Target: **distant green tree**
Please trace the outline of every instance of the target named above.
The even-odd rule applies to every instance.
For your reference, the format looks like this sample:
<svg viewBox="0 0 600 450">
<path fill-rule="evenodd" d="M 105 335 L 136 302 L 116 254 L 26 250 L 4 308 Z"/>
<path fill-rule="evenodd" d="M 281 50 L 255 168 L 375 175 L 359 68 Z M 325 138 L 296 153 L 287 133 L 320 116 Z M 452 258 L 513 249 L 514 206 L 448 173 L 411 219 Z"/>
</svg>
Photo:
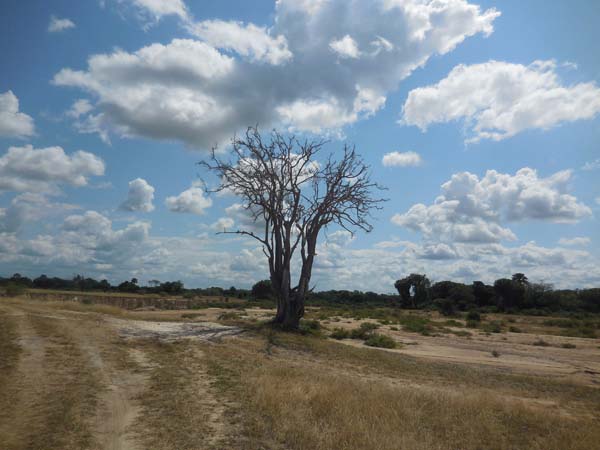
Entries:
<svg viewBox="0 0 600 450">
<path fill-rule="evenodd" d="M 416 308 L 423 305 L 429 301 L 429 294 L 430 282 L 426 275 L 415 274 L 411 274 L 407 277 L 396 281 L 394 286 L 396 287 L 402 300 L 403 306 L 408 306 L 412 308 Z"/>
<path fill-rule="evenodd" d="M 496 280 L 494 284 L 494 290 L 496 294 L 498 304 L 497 306 L 502 310 L 508 310 L 522 307 L 524 301 L 525 287 L 520 282 L 505 278 Z"/>
<path fill-rule="evenodd" d="M 271 282 L 270 280 L 261 280 L 256 283 L 252 286 L 251 293 L 252 297 L 256 299 L 269 299 L 273 297 L 273 292 Z"/>
<path fill-rule="evenodd" d="M 472 285 L 472 291 L 475 298 L 475 301 L 478 307 L 493 305 L 495 294 L 494 288 L 480 281 L 474 281 Z"/>
<path fill-rule="evenodd" d="M 516 273 L 512 275 L 512 281 L 513 281 L 523 286 L 525 286 L 529 284 L 528 278 L 522 273 Z"/>
</svg>

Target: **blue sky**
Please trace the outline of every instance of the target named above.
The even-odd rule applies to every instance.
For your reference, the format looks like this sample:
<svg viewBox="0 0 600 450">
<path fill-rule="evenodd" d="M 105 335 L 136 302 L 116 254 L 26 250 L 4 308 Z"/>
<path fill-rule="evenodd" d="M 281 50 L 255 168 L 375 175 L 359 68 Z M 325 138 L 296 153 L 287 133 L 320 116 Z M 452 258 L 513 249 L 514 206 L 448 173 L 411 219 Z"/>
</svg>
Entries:
<svg viewBox="0 0 600 450">
<path fill-rule="evenodd" d="M 384 209 L 374 214 L 374 232 L 352 236 L 332 228 L 322 237 L 314 274 L 317 289 L 356 289 L 390 292 L 394 280 L 413 272 L 425 272 L 434 280 L 488 281 L 519 271 L 562 287 L 600 285 L 598 216 L 600 205 L 600 60 L 598 55 L 600 4 L 594 1 L 549 2 L 531 1 L 484 2 L 395 0 L 359 1 L 326 0 L 234 1 L 132 0 L 25 2 L 7 0 L 0 7 L 2 66 L 0 73 L 0 274 L 24 273 L 70 276 L 76 273 L 118 281 L 135 276 L 141 279 L 181 279 L 189 286 L 248 286 L 268 273 L 260 250 L 253 242 L 214 234 L 223 225 L 236 228 L 247 223 L 234 197 L 208 197 L 198 183 L 199 162 L 214 143 L 224 152 L 233 133 L 253 124 L 310 137 L 328 137 L 328 152 L 352 142 L 372 167 L 373 178 L 389 188 Z"/>
</svg>

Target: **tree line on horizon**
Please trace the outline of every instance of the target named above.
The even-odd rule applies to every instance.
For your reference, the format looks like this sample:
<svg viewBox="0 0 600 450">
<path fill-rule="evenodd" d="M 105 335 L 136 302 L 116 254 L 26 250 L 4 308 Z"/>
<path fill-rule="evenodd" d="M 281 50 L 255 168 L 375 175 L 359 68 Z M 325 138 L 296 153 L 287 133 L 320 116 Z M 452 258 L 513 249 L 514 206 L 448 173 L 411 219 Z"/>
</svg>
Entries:
<svg viewBox="0 0 600 450">
<path fill-rule="evenodd" d="M 446 280 L 432 283 L 424 274 L 412 274 L 395 282 L 394 286 L 399 294 L 383 294 L 367 291 L 333 290 L 310 292 L 306 304 L 313 306 L 337 305 L 342 306 L 398 307 L 406 309 L 434 309 L 445 315 L 452 315 L 461 311 L 480 310 L 506 312 L 527 312 L 531 314 L 554 312 L 579 312 L 600 313 L 600 288 L 576 289 L 554 289 L 550 283 L 531 283 L 523 273 L 514 273 L 511 278 L 500 278 L 490 285 L 478 281 L 468 284 Z M 173 295 L 188 297 L 201 296 L 214 296 L 253 300 L 276 301 L 270 280 L 260 280 L 249 289 L 232 287 L 185 288 L 183 282 L 151 280 L 143 287 L 135 277 L 113 286 L 107 279 L 98 280 L 78 274 L 69 279 L 43 275 L 32 279 L 17 273 L 9 278 L 0 278 L 0 287 L 14 286 L 21 289 L 26 288 L 102 292 L 116 292 L 146 294 Z"/>
</svg>

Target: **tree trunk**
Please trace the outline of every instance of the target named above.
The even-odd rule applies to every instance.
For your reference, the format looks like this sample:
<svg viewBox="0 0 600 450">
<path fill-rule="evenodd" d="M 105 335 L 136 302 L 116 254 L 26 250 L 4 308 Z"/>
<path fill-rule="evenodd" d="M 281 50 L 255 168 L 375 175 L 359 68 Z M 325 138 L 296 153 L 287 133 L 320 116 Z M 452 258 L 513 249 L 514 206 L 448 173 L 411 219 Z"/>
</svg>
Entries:
<svg viewBox="0 0 600 450">
<path fill-rule="evenodd" d="M 281 326 L 286 329 L 298 329 L 300 320 L 304 314 L 304 298 L 294 293 L 286 292 L 282 292 L 278 293 L 277 312 L 275 317 L 273 323 Z"/>
</svg>

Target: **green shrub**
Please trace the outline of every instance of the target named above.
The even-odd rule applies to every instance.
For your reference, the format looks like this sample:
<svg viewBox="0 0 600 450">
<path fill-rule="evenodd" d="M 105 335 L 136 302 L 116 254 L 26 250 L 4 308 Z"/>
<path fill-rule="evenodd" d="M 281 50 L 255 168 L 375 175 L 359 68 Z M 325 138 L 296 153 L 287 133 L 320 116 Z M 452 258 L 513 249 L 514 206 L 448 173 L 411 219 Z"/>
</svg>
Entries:
<svg viewBox="0 0 600 450">
<path fill-rule="evenodd" d="M 481 317 L 479 312 L 477 311 L 469 311 L 466 316 L 466 320 L 469 321 L 477 322 L 481 321 Z"/>
<path fill-rule="evenodd" d="M 319 334 L 321 327 L 320 322 L 317 320 L 302 320 L 300 323 L 299 329 L 302 334 Z"/>
<path fill-rule="evenodd" d="M 576 348 L 576 345 L 569 343 L 564 343 L 560 346 L 563 348 L 568 349 L 572 349 Z"/>
<path fill-rule="evenodd" d="M 393 339 L 388 336 L 375 333 L 372 333 L 365 341 L 366 345 L 374 347 L 387 348 L 396 348 L 396 343 Z"/>
<path fill-rule="evenodd" d="M 551 345 L 542 339 L 538 339 L 538 340 L 533 342 L 532 345 L 537 346 L 547 347 Z"/>
<path fill-rule="evenodd" d="M 378 328 L 379 328 L 380 325 L 375 323 L 369 322 L 363 322 L 365 323 L 361 323 L 360 328 L 367 331 L 372 331 Z"/>
<path fill-rule="evenodd" d="M 412 315 L 408 315 L 400 318 L 399 321 L 405 331 L 420 333 L 424 335 L 428 335 L 432 328 L 430 322 L 427 318 L 424 318 Z"/>
<path fill-rule="evenodd" d="M 350 338 L 350 333 L 348 330 L 341 328 L 336 328 L 331 332 L 330 336 L 331 338 L 339 340 L 346 339 Z"/>
<path fill-rule="evenodd" d="M 482 329 L 484 331 L 490 333 L 501 333 L 502 329 L 501 326 L 501 322 L 497 321 L 493 321 L 488 323 L 483 324 Z"/>
<path fill-rule="evenodd" d="M 509 329 L 510 332 L 517 333 L 521 333 L 522 331 L 522 330 L 515 326 L 510 326 Z"/>
<path fill-rule="evenodd" d="M 500 355 L 501 354 L 497 351 L 495 350 L 494 349 L 491 353 L 493 357 L 498 358 Z"/>
<path fill-rule="evenodd" d="M 455 313 L 455 309 L 454 304 L 451 299 L 443 298 L 439 298 L 434 300 L 434 304 L 440 313 L 445 316 L 453 316 Z"/>
<path fill-rule="evenodd" d="M 379 328 L 379 325 L 374 323 L 369 322 L 365 322 L 360 325 L 360 327 L 352 330 L 349 336 L 353 339 L 366 339 L 372 334 L 375 329 Z"/>
</svg>

